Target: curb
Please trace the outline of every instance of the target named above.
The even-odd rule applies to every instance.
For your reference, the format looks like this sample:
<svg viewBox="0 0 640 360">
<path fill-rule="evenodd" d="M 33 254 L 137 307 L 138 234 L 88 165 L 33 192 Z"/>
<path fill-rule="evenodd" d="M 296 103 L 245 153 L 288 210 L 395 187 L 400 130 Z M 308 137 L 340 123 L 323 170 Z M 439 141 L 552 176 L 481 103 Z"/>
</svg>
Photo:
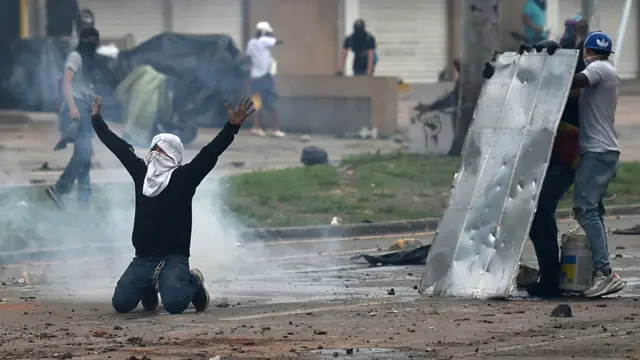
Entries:
<svg viewBox="0 0 640 360">
<path fill-rule="evenodd" d="M 270 243 L 282 241 L 330 238 L 354 238 L 368 236 L 414 233 L 416 232 L 435 231 L 439 222 L 439 218 L 409 220 L 380 223 L 352 224 L 347 224 L 336 226 L 287 227 L 283 228 L 252 229 L 241 232 L 241 238 L 246 244 L 263 242 Z M 636 215 L 640 215 L 640 204 L 635 205 L 621 206 L 613 206 L 607 207 L 607 216 Z M 566 219 L 570 218 L 572 209 L 559 209 L 556 214 L 556 218 L 561 219 Z"/>
<path fill-rule="evenodd" d="M 286 241 L 335 238 L 351 238 L 356 241 L 359 237 L 390 235 L 394 234 L 398 235 L 421 232 L 436 231 L 439 218 L 420 219 L 382 223 L 348 224 L 336 226 L 289 227 L 285 228 L 254 229 L 246 230 L 240 234 L 243 244 L 275 243 Z M 30 262 L 67 259 L 71 259 L 86 256 L 88 252 L 107 256 L 132 252 L 130 244 L 120 244 L 104 243 L 78 247 L 73 247 L 49 249 L 40 249 L 5 252 L 0 252 L 0 265 L 6 265 Z M 607 216 L 640 215 L 640 204 L 625 206 L 612 206 L 607 209 Z M 565 219 L 570 218 L 571 209 L 562 209 L 557 211 L 557 219 Z"/>
</svg>

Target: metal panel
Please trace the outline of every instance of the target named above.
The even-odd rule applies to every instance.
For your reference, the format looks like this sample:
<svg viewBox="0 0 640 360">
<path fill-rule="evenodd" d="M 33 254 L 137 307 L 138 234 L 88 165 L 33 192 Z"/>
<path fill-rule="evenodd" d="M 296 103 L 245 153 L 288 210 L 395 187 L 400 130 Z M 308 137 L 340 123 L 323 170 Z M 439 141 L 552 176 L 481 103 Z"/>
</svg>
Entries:
<svg viewBox="0 0 640 360">
<path fill-rule="evenodd" d="M 474 115 L 474 121 L 465 141 L 462 164 L 455 178 L 449 205 L 441 221 L 428 258 L 420 290 L 435 295 L 467 296 L 480 298 L 509 297 L 521 253 L 526 239 L 548 163 L 557 126 L 567 98 L 578 54 L 576 50 L 560 50 L 553 55 L 504 53 L 496 60 L 494 76 L 485 82 Z"/>
</svg>

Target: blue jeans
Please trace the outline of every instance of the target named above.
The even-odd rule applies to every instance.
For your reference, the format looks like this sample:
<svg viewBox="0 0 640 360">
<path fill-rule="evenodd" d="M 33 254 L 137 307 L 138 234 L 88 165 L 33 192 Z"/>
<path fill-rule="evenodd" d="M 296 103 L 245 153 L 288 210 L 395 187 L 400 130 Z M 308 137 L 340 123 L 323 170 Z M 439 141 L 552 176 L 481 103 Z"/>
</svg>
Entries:
<svg viewBox="0 0 640 360">
<path fill-rule="evenodd" d="M 203 285 L 198 278 L 190 272 L 189 261 L 187 256 L 171 256 L 154 258 L 146 257 L 135 257 L 122 275 L 117 284 L 112 299 L 112 305 L 117 312 L 126 313 L 134 310 L 140 302 L 147 304 L 155 303 L 159 292 L 165 310 L 171 314 L 180 314 L 189 306 L 197 292 Z"/>
<path fill-rule="evenodd" d="M 529 234 L 535 250 L 540 272 L 540 282 L 553 283 L 557 282 L 560 269 L 560 264 L 559 260 L 560 252 L 558 244 L 558 229 L 556 219 L 556 211 L 559 203 L 573 184 L 575 177 L 575 171 L 571 166 L 552 163 L 549 167 L 545 176 L 539 198 L 538 203 Z M 600 201 L 597 206 L 600 222 L 604 213 L 604 207 Z"/>
<path fill-rule="evenodd" d="M 606 274 L 610 273 L 611 269 L 606 235 L 606 231 L 602 217 L 598 210 L 598 205 L 602 200 L 609 184 L 616 176 L 619 159 L 619 152 L 610 151 L 602 153 L 588 152 L 581 155 L 580 162 L 576 173 L 573 205 L 576 218 L 585 232 L 590 244 L 594 266 L 594 270 L 599 270 Z"/>
<path fill-rule="evenodd" d="M 62 138 L 66 138 L 73 142 L 73 153 L 66 167 L 55 185 L 57 193 L 64 195 L 70 193 L 76 180 L 78 187 L 78 194 L 80 203 L 86 205 L 90 202 L 92 189 L 90 176 L 91 164 L 91 160 L 93 152 L 92 140 L 93 136 L 93 129 L 90 120 L 91 114 L 90 105 L 82 100 L 76 99 L 76 105 L 80 113 L 80 119 L 76 125 L 70 118 L 68 105 L 64 105 L 60 115 L 60 130 Z"/>
</svg>

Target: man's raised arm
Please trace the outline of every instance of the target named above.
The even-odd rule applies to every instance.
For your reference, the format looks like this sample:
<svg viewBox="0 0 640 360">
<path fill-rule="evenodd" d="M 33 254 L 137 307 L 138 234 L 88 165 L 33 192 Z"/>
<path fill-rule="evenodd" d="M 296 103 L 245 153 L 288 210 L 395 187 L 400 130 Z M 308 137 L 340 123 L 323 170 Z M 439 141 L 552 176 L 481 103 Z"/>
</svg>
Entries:
<svg viewBox="0 0 640 360">
<path fill-rule="evenodd" d="M 137 179 L 140 175 L 145 176 L 146 168 L 143 160 L 137 157 L 132 146 L 110 130 L 108 126 L 101 116 L 102 105 L 102 101 L 101 97 L 96 97 L 92 106 L 92 111 L 91 122 L 95 132 L 98 137 L 111 152 L 118 158 L 132 178 Z"/>
<path fill-rule="evenodd" d="M 229 121 L 212 141 L 202 148 L 190 163 L 184 165 L 188 173 L 188 179 L 192 186 L 197 187 L 201 182 L 215 166 L 219 157 L 232 143 L 242 124 L 246 119 L 250 115 L 256 110 L 253 107 L 253 102 L 246 98 L 242 98 L 240 104 L 233 110 L 227 103 L 225 106 L 229 115 Z"/>
</svg>

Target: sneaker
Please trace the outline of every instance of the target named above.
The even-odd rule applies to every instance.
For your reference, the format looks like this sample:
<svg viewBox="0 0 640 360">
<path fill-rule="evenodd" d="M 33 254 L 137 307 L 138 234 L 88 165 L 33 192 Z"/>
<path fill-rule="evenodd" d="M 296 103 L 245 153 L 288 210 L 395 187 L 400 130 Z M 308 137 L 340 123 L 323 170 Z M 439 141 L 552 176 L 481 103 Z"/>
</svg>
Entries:
<svg viewBox="0 0 640 360">
<path fill-rule="evenodd" d="M 147 311 L 154 311 L 158 308 L 159 304 L 159 300 L 157 292 L 153 291 L 153 294 L 150 294 L 148 298 L 142 300 L 142 305 L 144 310 Z"/>
<path fill-rule="evenodd" d="M 271 137 L 281 138 L 285 137 L 286 134 L 285 133 L 281 131 L 276 129 L 277 130 L 270 130 L 268 133 L 268 135 L 273 136 Z"/>
<path fill-rule="evenodd" d="M 197 269 L 192 269 L 190 273 L 199 279 L 200 285 L 196 292 L 196 293 L 192 302 L 197 313 L 198 312 L 203 312 L 208 308 L 210 300 L 208 292 L 204 284 L 204 277 L 201 271 Z"/>
<path fill-rule="evenodd" d="M 614 273 L 614 277 L 618 279 L 618 285 L 613 287 L 612 288 L 608 293 L 604 294 L 605 295 L 611 295 L 619 292 L 624 289 L 625 285 L 626 287 L 626 283 L 624 280 L 623 281 L 619 275 Z"/>
<path fill-rule="evenodd" d="M 253 135 L 259 136 L 263 137 L 267 135 L 265 131 L 263 129 L 259 128 L 253 128 L 250 130 Z"/>
<path fill-rule="evenodd" d="M 537 282 L 526 289 L 527 293 L 531 296 L 541 298 L 556 298 L 562 296 L 558 286 L 557 282 L 556 284 L 545 282 Z"/>
<path fill-rule="evenodd" d="M 613 273 L 609 275 L 605 275 L 602 271 L 597 271 L 593 279 L 593 283 L 591 287 L 584 292 L 584 296 L 590 298 L 600 297 L 606 295 L 612 294 L 613 292 L 617 292 L 621 290 L 625 283 L 617 274 Z"/>
<path fill-rule="evenodd" d="M 64 209 L 64 206 L 57 191 L 55 186 L 48 186 L 45 191 L 47 195 L 54 203 L 59 209 Z"/>
</svg>

